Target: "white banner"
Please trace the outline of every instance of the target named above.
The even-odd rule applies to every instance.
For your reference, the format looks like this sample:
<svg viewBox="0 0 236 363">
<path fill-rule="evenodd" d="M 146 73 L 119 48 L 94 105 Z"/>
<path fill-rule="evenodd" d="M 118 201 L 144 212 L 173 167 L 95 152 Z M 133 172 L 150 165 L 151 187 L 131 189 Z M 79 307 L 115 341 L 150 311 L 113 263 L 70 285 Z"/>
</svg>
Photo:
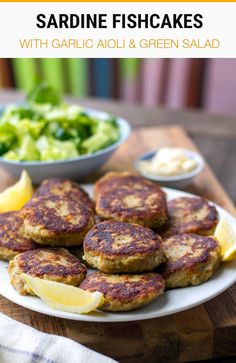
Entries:
<svg viewBox="0 0 236 363">
<path fill-rule="evenodd" d="M 181 57 L 185 58 L 206 57 L 210 58 L 223 57 L 236 57 L 236 42 L 234 38 L 236 33 L 236 3 L 145 3 L 68 3 L 0 3 L 0 57 L 51 57 L 102 58 L 117 57 L 136 58 Z"/>
</svg>

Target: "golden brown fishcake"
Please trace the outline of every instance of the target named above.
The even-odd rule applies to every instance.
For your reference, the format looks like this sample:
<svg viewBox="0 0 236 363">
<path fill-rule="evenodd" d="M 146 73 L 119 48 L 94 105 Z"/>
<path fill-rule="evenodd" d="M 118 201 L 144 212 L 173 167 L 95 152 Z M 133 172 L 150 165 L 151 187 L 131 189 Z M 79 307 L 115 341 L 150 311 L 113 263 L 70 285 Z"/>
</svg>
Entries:
<svg viewBox="0 0 236 363">
<path fill-rule="evenodd" d="M 95 184 L 94 192 L 96 196 L 96 213 L 103 219 L 110 219 L 139 224 L 151 228 L 155 228 L 160 226 L 167 221 L 167 210 L 165 193 L 161 190 L 159 186 L 134 173 L 128 172 L 112 172 L 107 174 Z"/>
<path fill-rule="evenodd" d="M 188 233 L 194 233 L 202 235 L 210 235 L 214 233 L 214 230 L 218 222 L 218 214 L 216 208 L 208 203 L 208 201 L 202 198 L 198 197 L 179 197 L 168 202 L 168 209 L 169 221 L 160 234 L 167 237 L 175 234 Z"/>
<path fill-rule="evenodd" d="M 142 190 L 160 190 L 159 186 L 150 181 L 135 173 L 125 171 L 121 172 L 110 172 L 101 178 L 95 183 L 94 190 L 94 194 L 96 197 L 100 194 L 106 193 L 121 187 L 124 188 Z"/>
<path fill-rule="evenodd" d="M 157 228 L 167 221 L 167 210 L 165 193 L 158 188 L 133 189 L 129 187 L 121 187 L 109 192 L 105 192 L 97 195 L 96 206 L 96 212 L 101 218 L 107 220 L 111 219 L 125 222 L 134 223 L 150 228 Z"/>
<path fill-rule="evenodd" d="M 79 184 L 68 179 L 53 178 L 49 178 L 49 179 L 44 180 L 37 190 L 35 194 L 34 195 L 38 197 L 39 196 L 57 195 L 60 196 L 72 197 L 76 199 L 89 208 L 93 210 L 94 208 L 94 203 L 90 198 L 86 191 L 85 190 L 81 188 Z"/>
<path fill-rule="evenodd" d="M 20 253 L 40 247 L 32 239 L 24 235 L 23 220 L 18 212 L 8 212 L 0 214 L 0 259 L 7 260 L 11 260 L 15 256 Z"/>
<path fill-rule="evenodd" d="M 105 274 L 98 271 L 87 276 L 87 277 L 79 287 L 90 292 L 98 291 L 104 294 L 104 303 L 100 308 L 101 310 L 110 311 L 127 311 L 137 309 L 151 302 L 164 292 L 164 282 L 161 276 L 156 273 L 135 274 L 133 275 L 128 274 L 118 275 Z"/>
<path fill-rule="evenodd" d="M 85 254 L 83 258 L 93 267 L 107 273 L 128 273 L 148 271 L 153 271 L 160 263 L 164 261 L 164 257 L 162 249 L 162 242 L 160 237 L 151 230 L 139 225 L 116 221 L 106 221 L 96 225 L 89 231 L 85 237 L 83 245 Z"/>
<path fill-rule="evenodd" d="M 69 246 L 81 244 L 85 235 L 92 227 L 95 223 L 93 214 L 91 210 L 77 200 L 68 197 L 64 197 L 56 195 L 51 195 L 47 197 L 35 196 L 25 205 L 21 212 L 24 218 L 25 234 L 30 237 L 40 244 L 56 246 Z"/>
<path fill-rule="evenodd" d="M 167 260 L 165 264 L 162 265 L 157 269 L 164 279 L 167 288 L 184 287 L 190 285 L 198 285 L 208 280 L 213 274 L 220 264 L 220 254 L 221 250 L 216 240 L 212 237 L 202 236 L 194 234 L 178 234 L 163 240 L 163 249 Z"/>
<path fill-rule="evenodd" d="M 20 254 L 10 261 L 8 269 L 11 284 L 15 287 L 19 294 L 23 295 L 30 294 L 34 295 L 33 291 L 30 289 L 22 278 L 22 273 L 25 273 L 35 277 L 41 278 L 47 280 L 55 281 L 78 287 L 85 277 L 87 270 L 85 266 L 74 256 L 70 254 L 67 250 L 60 248 L 39 248 L 39 249 L 28 251 Z"/>
</svg>

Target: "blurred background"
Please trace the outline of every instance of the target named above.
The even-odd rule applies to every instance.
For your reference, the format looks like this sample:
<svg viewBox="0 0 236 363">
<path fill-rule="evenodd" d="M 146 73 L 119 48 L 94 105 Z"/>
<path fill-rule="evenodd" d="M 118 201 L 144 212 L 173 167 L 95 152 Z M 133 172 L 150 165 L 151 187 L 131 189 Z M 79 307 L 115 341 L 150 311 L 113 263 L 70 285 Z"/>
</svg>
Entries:
<svg viewBox="0 0 236 363">
<path fill-rule="evenodd" d="M 14 90 L 28 91 L 35 82 L 36 77 L 44 79 L 61 91 L 62 94 L 66 94 L 85 99 L 82 104 L 110 112 L 117 115 L 121 114 L 134 126 L 146 126 L 176 124 L 184 127 L 208 162 L 222 184 L 236 204 L 236 191 L 235 187 L 236 171 L 235 163 L 236 147 L 236 59 L 57 59 L 37 59 L 28 58 L 24 59 L 0 59 L 0 105 L 17 102 L 22 102 L 23 96 Z"/>
<path fill-rule="evenodd" d="M 57 59 L 0 59 L 0 88 L 12 88 L 28 91 L 34 83 L 36 75 L 41 78 L 46 79 L 52 85 L 56 86 L 61 92 L 81 97 L 94 97 L 121 100 L 128 103 L 137 103 L 149 106 L 159 105 L 174 109 L 193 108 L 232 114 L 236 113 L 236 104 L 235 100 L 236 90 L 236 59 Z"/>
</svg>

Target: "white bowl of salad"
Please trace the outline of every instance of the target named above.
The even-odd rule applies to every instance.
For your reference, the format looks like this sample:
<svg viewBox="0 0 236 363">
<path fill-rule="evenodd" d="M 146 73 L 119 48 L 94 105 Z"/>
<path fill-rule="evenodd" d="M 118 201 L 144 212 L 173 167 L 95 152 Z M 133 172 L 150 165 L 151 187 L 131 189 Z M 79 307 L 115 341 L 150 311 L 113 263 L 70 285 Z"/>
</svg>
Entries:
<svg viewBox="0 0 236 363">
<path fill-rule="evenodd" d="M 23 169 L 27 170 L 35 184 L 39 183 L 46 178 L 53 177 L 68 178 L 81 181 L 85 178 L 93 175 L 96 170 L 100 168 L 118 147 L 128 138 L 131 129 L 128 122 L 120 117 L 115 117 L 101 111 L 82 107 L 76 104 L 63 103 L 56 91 L 45 83 L 41 83 L 30 92 L 24 104 L 10 105 L 1 109 L 0 122 L 0 166 L 15 177 L 19 177 Z"/>
</svg>

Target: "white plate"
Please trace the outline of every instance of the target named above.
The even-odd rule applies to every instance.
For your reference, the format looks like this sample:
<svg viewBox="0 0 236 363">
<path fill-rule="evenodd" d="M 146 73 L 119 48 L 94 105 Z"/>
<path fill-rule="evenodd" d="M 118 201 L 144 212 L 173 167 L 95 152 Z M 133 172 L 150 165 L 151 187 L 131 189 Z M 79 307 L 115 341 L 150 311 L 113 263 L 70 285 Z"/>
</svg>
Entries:
<svg viewBox="0 0 236 363">
<path fill-rule="evenodd" d="M 118 322 L 144 320 L 168 315 L 182 311 L 193 307 L 213 298 L 221 293 L 236 282 L 236 261 L 228 263 L 222 263 L 220 268 L 209 281 L 199 286 L 175 289 L 168 291 L 154 302 L 139 310 L 122 313 L 107 313 L 98 311 L 88 314 L 77 314 L 64 312 L 50 308 L 43 301 L 36 297 L 30 296 L 20 296 L 10 284 L 7 271 L 7 263 L 0 260 L 0 274 L 1 278 L 0 289 L 0 294 L 17 304 L 32 310 L 45 314 L 62 318 L 76 320 L 98 322 Z M 190 194 L 180 191 L 172 189 L 164 188 L 167 194 L 168 200 L 182 196 L 190 196 Z M 226 216 L 236 231 L 236 219 L 232 217 L 229 213 L 220 207 L 216 205 L 220 218 Z M 92 185 L 84 187 L 91 194 Z"/>
</svg>

